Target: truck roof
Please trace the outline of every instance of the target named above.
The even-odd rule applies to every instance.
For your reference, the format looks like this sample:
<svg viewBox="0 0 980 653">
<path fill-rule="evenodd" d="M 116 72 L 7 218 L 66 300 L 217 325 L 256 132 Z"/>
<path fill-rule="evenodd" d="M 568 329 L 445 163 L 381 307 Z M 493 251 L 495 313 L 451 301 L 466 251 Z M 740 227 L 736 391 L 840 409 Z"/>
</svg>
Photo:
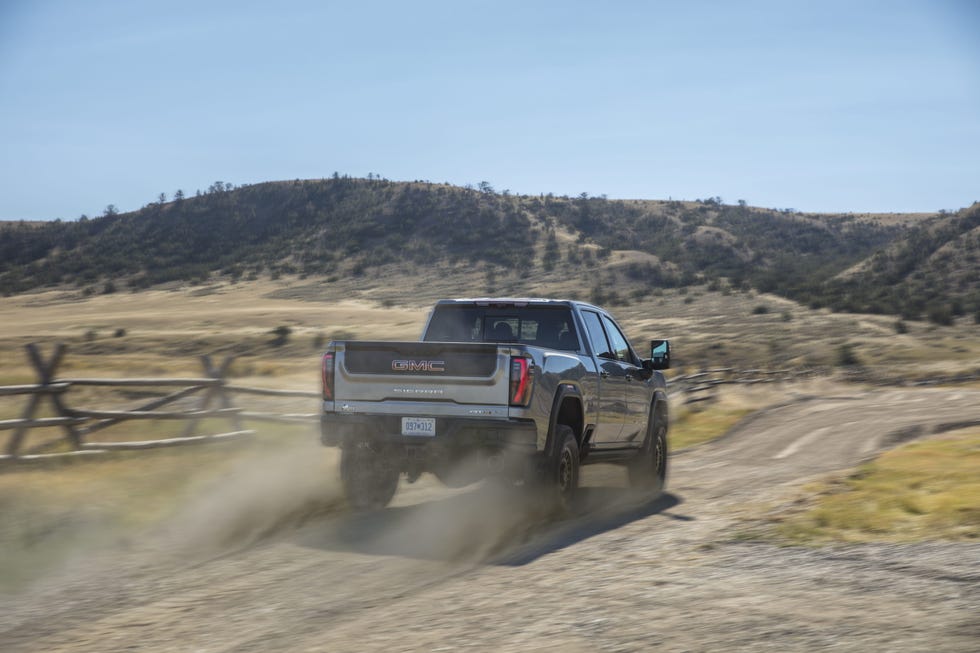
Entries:
<svg viewBox="0 0 980 653">
<path fill-rule="evenodd" d="M 456 304 L 501 305 L 512 305 L 516 306 L 525 305 L 555 305 L 576 306 L 584 308 L 590 308 L 605 312 L 600 308 L 586 302 L 574 300 L 564 299 L 520 297 L 482 297 L 478 298 L 469 298 L 443 299 L 436 302 L 437 305 Z"/>
</svg>

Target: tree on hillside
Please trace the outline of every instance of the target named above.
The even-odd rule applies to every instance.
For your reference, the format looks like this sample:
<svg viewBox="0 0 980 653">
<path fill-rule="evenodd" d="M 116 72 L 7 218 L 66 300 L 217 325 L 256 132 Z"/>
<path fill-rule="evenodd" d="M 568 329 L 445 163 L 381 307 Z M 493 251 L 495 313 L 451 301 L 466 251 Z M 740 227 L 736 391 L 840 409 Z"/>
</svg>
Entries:
<svg viewBox="0 0 980 653">
<path fill-rule="evenodd" d="M 542 264 L 546 271 L 551 271 L 555 268 L 556 264 L 560 262 L 560 251 L 555 231 L 552 227 L 548 231 Z"/>
</svg>

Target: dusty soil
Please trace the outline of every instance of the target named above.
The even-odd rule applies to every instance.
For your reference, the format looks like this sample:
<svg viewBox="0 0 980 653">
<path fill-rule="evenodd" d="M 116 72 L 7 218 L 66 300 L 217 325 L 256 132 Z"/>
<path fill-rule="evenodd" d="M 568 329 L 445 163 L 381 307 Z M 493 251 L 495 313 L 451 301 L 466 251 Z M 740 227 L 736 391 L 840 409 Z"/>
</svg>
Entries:
<svg viewBox="0 0 980 653">
<path fill-rule="evenodd" d="M 803 398 L 755 416 L 719 441 L 672 456 L 669 492 L 654 500 L 630 494 L 621 469 L 603 466 L 585 468 L 582 505 L 574 517 L 554 523 L 523 511 L 512 491 L 487 486 L 446 491 L 427 478 L 403 488 L 390 509 L 363 515 L 333 513 L 241 550 L 187 556 L 184 542 L 171 536 L 90 558 L 20 594 L 0 598 L 0 640 L 4 651 L 428 651 L 433 650 L 692 651 L 711 650 L 974 651 L 980 649 L 980 543 L 885 544 L 820 548 L 784 547 L 737 537 L 766 505 L 777 505 L 813 476 L 852 466 L 911 433 L 956 421 L 980 419 L 980 391 L 918 389 L 877 391 L 837 397 Z"/>
</svg>

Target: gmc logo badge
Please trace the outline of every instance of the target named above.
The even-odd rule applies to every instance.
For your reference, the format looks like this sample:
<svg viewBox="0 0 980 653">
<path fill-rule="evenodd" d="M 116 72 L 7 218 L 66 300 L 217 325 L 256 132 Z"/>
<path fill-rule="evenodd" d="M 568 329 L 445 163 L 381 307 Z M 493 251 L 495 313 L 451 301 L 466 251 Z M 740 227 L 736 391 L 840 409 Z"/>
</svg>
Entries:
<svg viewBox="0 0 980 653">
<path fill-rule="evenodd" d="M 391 364 L 391 370 L 399 372 L 410 372 L 414 371 L 431 372 L 445 372 L 445 361 L 437 360 L 393 360 Z"/>
</svg>

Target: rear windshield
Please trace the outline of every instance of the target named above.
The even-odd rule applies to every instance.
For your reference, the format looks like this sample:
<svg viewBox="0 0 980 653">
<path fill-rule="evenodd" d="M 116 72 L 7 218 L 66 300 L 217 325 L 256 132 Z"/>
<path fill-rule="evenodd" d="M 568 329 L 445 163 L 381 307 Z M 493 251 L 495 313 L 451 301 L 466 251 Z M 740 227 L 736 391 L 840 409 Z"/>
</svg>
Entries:
<svg viewBox="0 0 980 653">
<path fill-rule="evenodd" d="M 431 342 L 504 342 L 519 343 L 563 350 L 579 350 L 579 344 L 571 312 L 568 306 L 544 307 L 488 306 L 458 305 L 441 305 L 436 307 L 423 340 Z"/>
</svg>

